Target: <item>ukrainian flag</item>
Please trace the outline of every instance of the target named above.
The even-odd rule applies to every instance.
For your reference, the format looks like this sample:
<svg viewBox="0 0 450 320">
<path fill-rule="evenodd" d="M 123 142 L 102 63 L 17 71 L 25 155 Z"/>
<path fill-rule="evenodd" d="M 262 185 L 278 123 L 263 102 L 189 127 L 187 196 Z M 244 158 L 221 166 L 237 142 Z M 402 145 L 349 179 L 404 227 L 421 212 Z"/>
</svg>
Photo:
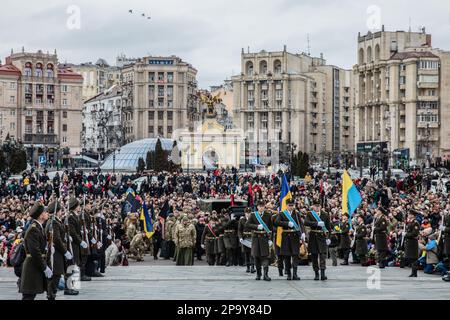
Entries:
<svg viewBox="0 0 450 320">
<path fill-rule="evenodd" d="M 280 197 L 280 209 L 279 207 L 280 212 L 281 212 L 287 209 L 287 203 L 286 205 L 287 200 L 292 199 L 292 195 L 290 191 L 289 185 L 285 173 L 283 176 Z M 281 247 L 282 237 L 282 232 L 283 228 L 281 227 L 277 227 L 277 231 L 276 244 L 279 247 Z"/>
<path fill-rule="evenodd" d="M 154 233 L 152 221 L 148 211 L 148 209 L 144 201 L 142 204 L 140 219 L 141 220 L 143 221 L 144 232 L 146 233 L 147 238 L 151 238 Z"/>
<path fill-rule="evenodd" d="M 354 212 L 362 202 L 362 198 L 359 192 L 356 187 L 353 183 L 351 178 L 345 169 L 343 174 L 342 189 L 342 213 L 348 213 L 349 217 L 350 227 L 351 225 L 351 219 Z"/>
</svg>

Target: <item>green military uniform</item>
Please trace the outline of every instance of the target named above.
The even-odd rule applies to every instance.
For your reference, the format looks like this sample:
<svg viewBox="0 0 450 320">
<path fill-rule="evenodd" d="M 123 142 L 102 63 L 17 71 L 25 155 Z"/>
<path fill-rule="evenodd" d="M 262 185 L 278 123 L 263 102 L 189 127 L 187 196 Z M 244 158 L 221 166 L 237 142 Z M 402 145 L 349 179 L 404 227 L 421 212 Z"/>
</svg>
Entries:
<svg viewBox="0 0 450 320">
<path fill-rule="evenodd" d="M 412 270 L 411 277 L 417 277 L 418 262 L 419 254 L 419 249 L 418 240 L 420 229 L 420 225 L 416 220 L 407 223 L 405 231 L 406 232 L 404 236 L 405 238 L 404 242 L 405 250 L 405 258 L 409 264 L 411 262 Z"/>
<path fill-rule="evenodd" d="M 344 262 L 340 264 L 342 265 L 348 265 L 349 256 L 351 247 L 351 241 L 349 233 L 350 231 L 350 225 L 348 221 L 344 222 L 340 222 L 340 235 L 339 248 L 343 251 L 344 257 Z"/>
<path fill-rule="evenodd" d="M 47 268 L 46 253 L 46 249 L 47 243 L 43 227 L 36 219 L 41 215 L 45 208 L 40 203 L 36 203 L 30 211 L 30 216 L 34 219 L 28 228 L 25 235 L 24 242 L 26 257 L 22 269 L 20 288 L 20 292 L 23 296 L 23 300 L 34 300 L 36 294 L 40 294 L 47 290 L 47 280 L 44 273 Z"/>
<path fill-rule="evenodd" d="M 216 260 L 217 265 L 225 265 L 226 263 L 226 253 L 224 241 L 224 237 L 225 223 L 227 222 L 221 221 L 223 222 L 219 222 L 217 233 L 216 243 L 217 253 L 216 257 L 217 261 Z"/>
<path fill-rule="evenodd" d="M 217 228 L 215 225 L 213 228 L 211 224 L 207 224 L 204 229 L 203 232 L 201 239 L 201 244 L 203 244 L 205 248 L 206 255 L 208 264 L 211 266 L 215 264 L 217 251 L 216 250 L 216 246 Z"/>
<path fill-rule="evenodd" d="M 252 246 L 251 253 L 254 258 L 257 272 L 257 280 L 260 280 L 262 274 L 261 267 L 265 268 L 264 269 L 264 280 L 270 281 L 270 278 L 268 276 L 269 264 L 269 260 L 270 250 L 269 241 L 272 237 L 273 222 L 271 213 L 266 210 L 261 213 L 256 211 L 252 213 L 250 217 L 246 223 L 246 227 L 252 231 Z M 269 234 L 266 230 L 258 228 L 260 224 L 256 216 L 258 214 L 266 225 L 269 231 Z"/>
<path fill-rule="evenodd" d="M 131 257 L 139 261 L 144 261 L 143 258 L 145 251 L 145 245 L 143 235 L 142 233 L 137 233 L 132 240 L 130 244 L 130 252 L 133 256 Z"/>
<path fill-rule="evenodd" d="M 194 224 L 189 224 L 185 225 L 184 223 L 188 221 L 188 217 L 184 217 L 181 223 L 174 234 L 174 242 L 178 249 L 177 259 L 176 261 L 176 265 L 193 265 L 193 249 L 195 245 L 196 239 L 196 230 Z"/>
<path fill-rule="evenodd" d="M 327 249 L 327 238 L 331 228 L 330 218 L 329 214 L 322 210 L 320 210 L 320 214 L 318 213 L 321 220 L 324 224 L 324 228 L 318 226 L 318 222 L 309 210 L 307 214 L 304 223 L 305 226 L 310 227 L 310 230 L 308 246 L 308 250 L 311 254 L 313 269 L 315 273 L 315 280 L 319 280 L 319 268 L 321 272 L 321 279 L 326 280 L 325 272 L 326 268 Z"/>
<path fill-rule="evenodd" d="M 445 250 L 446 255 L 450 258 L 450 214 L 449 212 L 448 212 L 444 214 L 444 219 L 443 223 L 444 229 L 442 232 L 443 236 L 444 236 Z M 449 260 L 449 270 L 450 268 L 450 259 Z"/>
<path fill-rule="evenodd" d="M 365 223 L 362 223 L 357 226 L 356 225 L 355 234 L 355 252 L 363 266 L 367 264 L 367 260 L 366 256 L 368 252 L 367 233 L 367 227 L 363 224 Z"/>
<path fill-rule="evenodd" d="M 238 265 L 235 258 L 236 254 L 236 251 L 238 247 L 238 239 L 237 235 L 238 227 L 238 221 L 234 219 L 230 219 L 229 221 L 225 223 L 224 230 L 224 235 L 223 239 L 226 252 L 226 262 L 227 260 L 226 266 Z"/>
<path fill-rule="evenodd" d="M 386 260 L 388 251 L 387 234 L 388 223 L 386 217 L 383 215 L 381 215 L 377 218 L 375 218 L 374 226 L 375 248 L 377 252 L 378 256 L 379 268 L 385 268 L 386 264 Z M 387 212 L 383 208 L 383 213 Z"/>
<path fill-rule="evenodd" d="M 47 235 L 51 234 L 53 243 L 54 251 L 52 259 L 51 259 L 51 254 L 49 251 L 49 261 L 53 260 L 53 264 L 51 266 L 53 272 L 53 276 L 48 283 L 48 287 L 47 294 L 49 299 L 54 299 L 56 295 L 57 290 L 57 286 L 62 275 L 64 275 L 66 271 L 67 267 L 67 263 L 64 255 L 67 251 L 67 248 L 64 242 L 65 236 L 65 230 L 63 225 L 61 221 L 58 217 L 54 217 L 49 221 L 47 222 L 46 229 L 46 233 Z M 54 214 L 56 206 L 56 212 L 62 209 L 59 203 L 54 202 L 49 204 L 48 211 L 53 214 Z"/>
<path fill-rule="evenodd" d="M 292 218 L 298 226 L 298 230 L 296 230 L 294 226 L 289 226 L 290 219 L 282 212 L 278 214 L 275 222 L 275 227 L 282 227 L 282 240 L 281 244 L 280 253 L 284 260 L 287 273 L 287 279 L 289 280 L 293 279 L 296 280 L 300 280 L 297 274 L 297 270 L 299 258 L 300 247 L 301 241 L 301 237 L 304 232 L 304 229 L 300 213 L 296 209 L 291 212 L 287 210 L 286 211 Z M 291 272 L 291 267 L 292 269 L 292 275 Z"/>
<path fill-rule="evenodd" d="M 238 229 L 238 235 L 239 239 L 240 239 L 252 242 L 251 241 L 252 234 L 251 229 L 247 228 L 246 225 L 247 219 L 245 215 L 239 220 Z M 241 244 L 241 248 L 244 255 L 245 264 L 247 268 L 247 273 L 252 273 L 256 272 L 254 265 L 254 260 L 252 255 L 251 254 L 251 248 L 246 246 L 243 244 Z"/>
</svg>

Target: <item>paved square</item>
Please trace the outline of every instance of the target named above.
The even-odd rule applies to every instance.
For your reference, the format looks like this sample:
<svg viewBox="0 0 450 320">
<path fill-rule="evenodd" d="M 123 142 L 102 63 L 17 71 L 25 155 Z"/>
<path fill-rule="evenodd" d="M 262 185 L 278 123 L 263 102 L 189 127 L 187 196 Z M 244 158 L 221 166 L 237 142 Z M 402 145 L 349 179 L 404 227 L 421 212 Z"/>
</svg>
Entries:
<svg viewBox="0 0 450 320">
<path fill-rule="evenodd" d="M 140 300 L 150 300 L 185 299 L 190 300 L 203 299 L 207 300 L 216 299 L 232 300 L 251 299 L 293 299 L 297 300 L 328 299 L 374 300 L 379 299 L 436 299 L 443 300 L 450 299 L 450 284 L 443 281 L 436 275 L 426 275 L 420 272 L 417 279 L 408 278 L 410 269 L 390 268 L 380 270 L 376 267 L 369 269 L 358 266 L 328 267 L 327 271 L 328 281 L 313 281 L 313 272 L 310 266 L 299 267 L 299 275 L 302 281 L 288 281 L 278 275 L 277 269 L 272 267 L 269 274 L 272 278 L 272 282 L 254 281 L 255 274 L 246 274 L 244 267 L 208 266 L 201 262 L 191 267 L 176 267 L 172 261 L 156 260 L 147 255 L 145 263 L 131 262 L 129 267 L 108 267 L 105 278 L 95 278 L 90 282 L 82 282 L 79 296 L 64 296 L 60 290 L 57 300 L 119 300 L 123 299 Z M 16 278 L 11 268 L 0 268 L 0 300 L 20 299 L 21 295 L 17 291 Z M 368 288 L 368 278 L 374 276 L 373 272 L 380 274 L 380 289 Z M 376 287 L 377 282 L 369 280 L 371 286 Z M 36 298 L 40 300 L 45 298 L 44 293 Z"/>
</svg>

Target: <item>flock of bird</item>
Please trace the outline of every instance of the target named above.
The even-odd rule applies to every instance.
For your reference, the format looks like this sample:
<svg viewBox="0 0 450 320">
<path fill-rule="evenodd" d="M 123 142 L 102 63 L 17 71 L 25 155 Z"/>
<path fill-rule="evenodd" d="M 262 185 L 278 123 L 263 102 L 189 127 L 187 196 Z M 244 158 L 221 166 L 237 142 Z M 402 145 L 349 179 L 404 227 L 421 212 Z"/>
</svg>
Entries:
<svg viewBox="0 0 450 320">
<path fill-rule="evenodd" d="M 150 15 L 145 16 L 147 15 L 144 13 L 142 13 L 141 16 L 148 19 L 151 19 Z M 130 9 L 128 12 L 131 14 L 133 14 L 133 9 Z"/>
</svg>

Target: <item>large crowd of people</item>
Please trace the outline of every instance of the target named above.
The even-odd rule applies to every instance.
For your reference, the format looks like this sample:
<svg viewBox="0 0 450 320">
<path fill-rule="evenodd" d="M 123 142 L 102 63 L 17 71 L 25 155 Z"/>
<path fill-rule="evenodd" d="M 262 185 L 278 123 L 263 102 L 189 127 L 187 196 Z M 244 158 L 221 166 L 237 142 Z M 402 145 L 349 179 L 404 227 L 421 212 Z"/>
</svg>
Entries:
<svg viewBox="0 0 450 320">
<path fill-rule="evenodd" d="M 289 182 L 291 198 L 285 204 L 287 210 L 280 211 L 280 194 L 284 173 L 257 175 L 230 170 L 218 170 L 202 173 L 165 172 L 140 174 L 115 174 L 90 171 L 67 170 L 50 178 L 47 172 L 26 171 L 19 180 L 2 175 L 0 190 L 0 266 L 13 267 L 18 279 L 18 287 L 24 299 L 34 299 L 37 294 L 47 292 L 47 299 L 55 299 L 58 288 L 68 295 L 80 294 L 73 284 L 74 274 L 82 281 L 89 281 L 93 277 L 103 277 L 107 268 L 114 266 L 127 266 L 129 259 L 143 261 L 147 252 L 154 259 L 172 260 L 175 265 L 193 265 L 195 261 L 205 259 L 209 265 L 242 266 L 243 272 L 256 273 L 256 279 L 270 281 L 269 265 L 277 267 L 279 276 L 291 280 L 301 280 L 296 266 L 312 264 L 315 280 L 327 280 L 326 271 L 328 258 L 332 266 L 355 264 L 367 266 L 411 268 L 410 277 L 417 277 L 419 270 L 429 274 L 441 275 L 448 280 L 450 245 L 450 206 L 447 192 L 442 188 L 431 191 L 430 179 L 418 171 L 412 171 L 404 180 L 396 179 L 388 174 L 385 179 L 358 178 L 353 181 L 364 201 L 352 215 L 341 213 L 341 175 L 330 176 L 325 172 L 310 171 L 300 182 L 293 179 Z M 199 199 L 229 199 L 231 207 L 218 210 L 206 210 L 199 205 Z M 148 210 L 152 226 L 144 227 L 143 206 Z M 246 203 L 246 209 L 234 205 L 239 200 Z"/>
</svg>

